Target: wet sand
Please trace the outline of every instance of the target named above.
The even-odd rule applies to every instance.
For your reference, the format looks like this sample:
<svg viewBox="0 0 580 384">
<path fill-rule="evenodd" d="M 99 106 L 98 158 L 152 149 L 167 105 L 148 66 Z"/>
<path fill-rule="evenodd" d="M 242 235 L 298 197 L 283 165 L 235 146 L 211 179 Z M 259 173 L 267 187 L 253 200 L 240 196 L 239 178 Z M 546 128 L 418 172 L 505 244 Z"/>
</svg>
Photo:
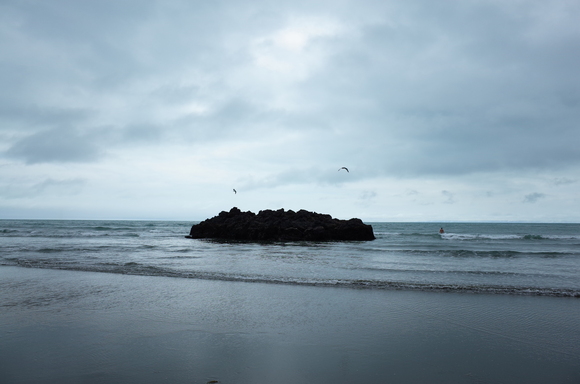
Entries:
<svg viewBox="0 0 580 384">
<path fill-rule="evenodd" d="M 565 298 L 346 289 L 214 281 L 8 267 L 0 267 L 0 383 L 204 383 L 215 381 L 226 384 L 299 383 L 580 383 L 580 299 Z"/>
</svg>

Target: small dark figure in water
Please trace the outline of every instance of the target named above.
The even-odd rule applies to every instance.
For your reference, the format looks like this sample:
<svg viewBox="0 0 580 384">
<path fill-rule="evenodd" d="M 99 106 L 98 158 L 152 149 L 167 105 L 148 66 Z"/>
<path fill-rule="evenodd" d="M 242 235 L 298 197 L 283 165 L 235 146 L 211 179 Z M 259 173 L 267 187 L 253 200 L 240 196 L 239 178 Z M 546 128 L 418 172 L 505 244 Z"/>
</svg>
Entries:
<svg viewBox="0 0 580 384">
<path fill-rule="evenodd" d="M 444 229 L 442 228 L 440 228 L 439 233 L 442 234 L 444 233 Z"/>
</svg>

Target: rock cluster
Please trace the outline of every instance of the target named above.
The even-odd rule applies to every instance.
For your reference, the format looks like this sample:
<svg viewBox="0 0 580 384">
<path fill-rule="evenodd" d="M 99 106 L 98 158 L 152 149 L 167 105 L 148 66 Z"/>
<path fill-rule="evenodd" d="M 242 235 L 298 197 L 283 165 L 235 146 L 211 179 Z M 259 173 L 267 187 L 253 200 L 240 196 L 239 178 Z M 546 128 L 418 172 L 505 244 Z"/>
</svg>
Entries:
<svg viewBox="0 0 580 384">
<path fill-rule="evenodd" d="M 365 224 L 359 219 L 341 220 L 333 218 L 329 215 L 301 210 L 297 212 L 290 210 L 264 210 L 256 214 L 250 211 L 244 212 L 235 207 L 228 212 L 222 211 L 219 215 L 192 226 L 190 233 L 186 238 L 207 238 L 252 241 L 312 241 L 371 240 L 375 239 L 372 226 Z"/>
</svg>

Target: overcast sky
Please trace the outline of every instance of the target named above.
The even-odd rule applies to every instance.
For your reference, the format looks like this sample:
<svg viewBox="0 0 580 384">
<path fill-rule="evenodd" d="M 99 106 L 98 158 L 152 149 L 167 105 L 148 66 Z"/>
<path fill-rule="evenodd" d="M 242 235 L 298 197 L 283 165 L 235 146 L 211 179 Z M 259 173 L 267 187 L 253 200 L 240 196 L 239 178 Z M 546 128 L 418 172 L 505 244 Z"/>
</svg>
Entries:
<svg viewBox="0 0 580 384">
<path fill-rule="evenodd" d="M 580 2 L 575 0 L 407 0 L 403 1 L 329 0 L 205 0 L 0 0 L 0 218 L 204 220 L 234 206 L 256 212 L 263 209 L 307 209 L 342 218 L 358 217 L 366 221 L 503 221 L 580 222 Z"/>
</svg>

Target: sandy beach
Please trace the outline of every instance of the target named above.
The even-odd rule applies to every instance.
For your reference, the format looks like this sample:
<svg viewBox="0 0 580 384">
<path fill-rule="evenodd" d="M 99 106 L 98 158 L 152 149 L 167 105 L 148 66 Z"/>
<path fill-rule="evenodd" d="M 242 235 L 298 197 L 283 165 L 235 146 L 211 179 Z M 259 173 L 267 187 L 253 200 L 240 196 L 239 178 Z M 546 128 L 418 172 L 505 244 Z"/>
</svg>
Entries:
<svg viewBox="0 0 580 384">
<path fill-rule="evenodd" d="M 212 381 L 224 383 L 496 383 L 580 383 L 580 300 L 565 298 L 328 288 L 154 277 L 10 267 L 1 267 L 0 272 L 0 377 L 3 383 L 204 383 Z"/>
</svg>

